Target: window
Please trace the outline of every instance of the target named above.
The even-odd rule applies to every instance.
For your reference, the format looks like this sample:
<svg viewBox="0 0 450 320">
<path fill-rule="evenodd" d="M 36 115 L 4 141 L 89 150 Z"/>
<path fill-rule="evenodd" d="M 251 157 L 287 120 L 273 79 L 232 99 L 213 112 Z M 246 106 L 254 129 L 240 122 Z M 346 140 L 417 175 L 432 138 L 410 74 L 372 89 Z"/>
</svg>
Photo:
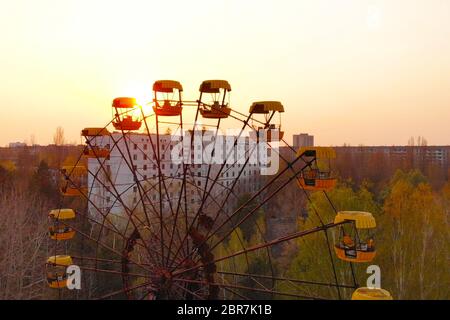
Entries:
<svg viewBox="0 0 450 320">
<path fill-rule="evenodd" d="M 137 190 L 137 186 L 134 186 L 133 188 L 133 192 L 135 192 L 136 194 Z"/>
<path fill-rule="evenodd" d="M 147 150 L 147 144 L 144 144 L 144 150 Z"/>
<path fill-rule="evenodd" d="M 133 156 L 133 160 L 137 160 L 137 154 L 136 154 L 134 155 Z"/>
<path fill-rule="evenodd" d="M 147 170 L 147 165 L 144 165 L 143 168 L 143 170 Z"/>
<path fill-rule="evenodd" d="M 137 150 L 137 144 L 134 144 L 134 150 Z"/>
</svg>

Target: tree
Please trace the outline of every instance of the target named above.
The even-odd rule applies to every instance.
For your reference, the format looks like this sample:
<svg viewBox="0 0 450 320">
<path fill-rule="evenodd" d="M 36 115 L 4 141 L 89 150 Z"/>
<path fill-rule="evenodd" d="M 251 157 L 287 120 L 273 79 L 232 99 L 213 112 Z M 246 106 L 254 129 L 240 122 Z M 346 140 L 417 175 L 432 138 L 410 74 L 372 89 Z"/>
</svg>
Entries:
<svg viewBox="0 0 450 320">
<path fill-rule="evenodd" d="M 37 144 L 35 135 L 33 133 L 30 137 L 30 146 L 35 146 Z"/>
<path fill-rule="evenodd" d="M 53 137 L 53 143 L 57 146 L 61 146 L 65 144 L 65 142 L 64 129 L 60 126 L 58 127 L 57 127 L 56 131 Z"/>
<path fill-rule="evenodd" d="M 57 186 L 55 181 L 53 178 L 48 165 L 45 161 L 41 161 L 37 169 L 33 175 L 30 180 L 30 184 L 29 189 L 33 192 L 43 197 L 48 200 L 56 203 L 59 197 L 59 194 L 57 190 Z"/>
<path fill-rule="evenodd" d="M 384 213 L 379 221 L 382 228 L 381 237 L 379 241 L 377 262 L 382 270 L 382 278 L 383 286 L 387 287 L 397 299 L 449 299 L 448 286 L 449 282 L 448 267 L 448 244 L 450 240 L 448 232 L 449 228 L 444 207 L 423 176 L 418 171 L 412 171 L 408 173 L 397 172 L 390 184 L 390 191 L 384 203 Z"/>
<path fill-rule="evenodd" d="M 257 231 L 256 223 L 259 217 L 263 215 L 263 211 L 260 207 L 248 217 L 239 227 L 243 234 L 244 239 L 248 242 Z M 250 194 L 244 194 L 239 198 L 237 203 L 236 210 L 245 204 L 245 205 L 231 220 L 232 225 L 235 225 L 256 208 L 259 204 L 254 201 L 249 202 L 251 203 L 247 203 L 250 199 Z"/>
<path fill-rule="evenodd" d="M 44 276 L 44 264 L 47 257 L 46 245 L 47 241 L 47 213 L 50 208 L 47 203 L 37 196 L 31 194 L 19 184 L 14 185 L 0 194 L 0 300 L 7 299 L 44 299 L 45 289 L 47 285 Z"/>
</svg>

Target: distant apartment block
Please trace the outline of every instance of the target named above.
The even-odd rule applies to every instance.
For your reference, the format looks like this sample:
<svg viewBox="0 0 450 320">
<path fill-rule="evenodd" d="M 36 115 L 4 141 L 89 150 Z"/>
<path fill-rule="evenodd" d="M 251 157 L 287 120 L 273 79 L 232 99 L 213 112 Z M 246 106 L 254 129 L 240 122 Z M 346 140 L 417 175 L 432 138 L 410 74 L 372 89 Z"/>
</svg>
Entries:
<svg viewBox="0 0 450 320">
<path fill-rule="evenodd" d="M 384 154 L 392 161 L 410 161 L 412 164 L 417 165 L 421 163 L 434 164 L 444 167 L 450 167 L 450 146 L 357 146 L 353 147 L 349 146 L 344 146 L 342 147 L 333 147 L 336 149 L 338 156 L 345 153 L 352 154 Z"/>
<path fill-rule="evenodd" d="M 27 146 L 27 144 L 22 142 L 12 142 L 10 143 L 9 144 L 9 148 L 22 148 Z"/>
<path fill-rule="evenodd" d="M 300 134 L 294 134 L 293 137 L 293 146 L 296 150 L 297 149 L 301 147 L 307 147 L 314 146 L 314 136 L 306 133 L 302 133 Z"/>
</svg>

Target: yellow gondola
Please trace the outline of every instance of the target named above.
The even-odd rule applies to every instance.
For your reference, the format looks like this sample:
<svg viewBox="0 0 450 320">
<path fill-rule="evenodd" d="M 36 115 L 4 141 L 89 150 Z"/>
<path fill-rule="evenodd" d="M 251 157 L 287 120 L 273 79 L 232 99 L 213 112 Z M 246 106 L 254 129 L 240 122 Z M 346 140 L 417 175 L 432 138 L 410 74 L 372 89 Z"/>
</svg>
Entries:
<svg viewBox="0 0 450 320">
<path fill-rule="evenodd" d="M 337 214 L 334 221 L 335 224 L 347 221 L 353 222 L 350 226 L 351 230 L 355 231 L 353 237 L 347 228 L 347 226 L 341 225 L 340 232 L 339 243 L 335 245 L 335 252 L 338 258 L 344 261 L 361 263 L 370 262 L 376 257 L 376 251 L 373 238 L 370 234 L 364 237 L 366 239 L 361 239 L 362 233 L 375 228 L 376 226 L 376 221 L 372 214 L 368 212 L 354 211 L 342 211 Z"/>
<path fill-rule="evenodd" d="M 393 298 L 390 293 L 386 290 L 379 288 L 371 288 L 364 287 L 356 289 L 352 295 L 352 300 L 393 300 Z"/>
<path fill-rule="evenodd" d="M 331 170 L 330 160 L 336 158 L 336 154 L 334 149 L 330 147 L 302 147 L 297 152 L 297 156 L 301 156 L 306 161 L 311 163 L 311 165 L 303 171 L 297 180 L 300 188 L 310 191 L 328 191 L 332 189 L 336 186 L 337 180 L 332 171 Z M 328 159 L 328 164 L 324 161 Z"/>
<path fill-rule="evenodd" d="M 47 282 L 50 288 L 54 288 L 59 289 L 67 287 L 67 276 L 68 276 L 66 271 L 67 267 L 73 264 L 72 258 L 67 255 L 59 255 L 55 256 L 47 258 L 46 266 Z"/>
<path fill-rule="evenodd" d="M 159 116 L 177 116 L 181 115 L 182 111 L 182 97 L 181 93 L 183 89 L 182 85 L 178 81 L 170 80 L 157 80 L 153 85 L 154 97 L 154 101 L 155 105 L 153 107 L 154 112 Z M 176 97 L 176 99 L 173 98 Z"/>
<path fill-rule="evenodd" d="M 336 157 L 336 151 L 331 147 L 319 147 L 309 146 L 307 147 L 301 147 L 297 152 L 297 156 L 303 155 L 307 157 L 314 157 L 318 159 L 335 159 Z"/>
<path fill-rule="evenodd" d="M 48 215 L 53 225 L 49 227 L 49 235 L 51 239 L 59 241 L 64 240 L 69 240 L 73 238 L 76 232 L 69 226 L 65 224 L 60 222 L 60 220 L 70 220 L 75 219 L 76 215 L 74 209 L 55 209 L 50 211 Z"/>
<path fill-rule="evenodd" d="M 109 148 L 102 146 L 99 142 L 104 140 L 101 138 L 110 136 L 110 132 L 105 128 L 84 128 L 81 132 L 81 136 L 85 137 L 88 145 L 83 151 L 83 156 L 87 158 L 107 158 L 110 154 Z"/>
<path fill-rule="evenodd" d="M 250 107 L 249 112 L 252 116 L 260 114 L 264 115 L 264 126 L 253 126 L 254 130 L 250 133 L 250 137 L 253 138 L 256 136 L 257 141 L 264 139 L 261 136 L 261 131 L 264 131 L 265 141 L 269 142 L 282 140 L 284 136 L 284 132 L 281 129 L 281 115 L 284 111 L 284 107 L 281 102 L 277 101 L 260 101 L 258 102 L 254 102 Z M 269 123 L 277 111 L 280 115 L 280 119 L 277 124 Z"/>
<path fill-rule="evenodd" d="M 219 119 L 226 118 L 231 114 L 231 109 L 229 106 L 229 92 L 231 92 L 231 87 L 229 83 L 225 80 L 207 80 L 202 82 L 199 89 L 200 93 L 199 103 L 200 105 L 200 113 L 203 118 L 212 119 Z M 210 94 L 211 98 L 210 101 L 202 101 L 204 94 Z"/>
<path fill-rule="evenodd" d="M 81 136 L 86 137 L 94 137 L 105 136 L 109 136 L 110 134 L 110 132 L 105 128 L 84 128 L 81 132 Z"/>
<path fill-rule="evenodd" d="M 85 148 L 83 151 L 83 156 L 86 158 L 106 158 L 110 155 L 110 151 L 108 148 L 96 146 L 92 146 Z"/>
<path fill-rule="evenodd" d="M 65 196 L 80 196 L 87 194 L 87 169 L 83 166 L 63 166 L 61 170 L 62 179 L 61 182 L 61 193 Z"/>
<path fill-rule="evenodd" d="M 127 97 L 120 97 L 114 99 L 112 105 L 116 112 L 115 117 L 115 121 L 111 122 L 116 130 L 131 131 L 139 130 L 142 124 L 141 120 L 137 117 L 128 114 L 124 114 L 127 112 L 119 112 L 119 109 L 135 109 L 139 107 L 137 103 L 135 98 Z"/>
</svg>

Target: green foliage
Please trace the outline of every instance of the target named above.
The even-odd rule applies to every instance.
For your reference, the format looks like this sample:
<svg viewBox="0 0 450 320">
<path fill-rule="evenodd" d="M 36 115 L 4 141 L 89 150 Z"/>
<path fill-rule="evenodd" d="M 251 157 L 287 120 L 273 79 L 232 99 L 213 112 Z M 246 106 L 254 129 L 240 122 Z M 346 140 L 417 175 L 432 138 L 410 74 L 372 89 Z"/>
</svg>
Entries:
<svg viewBox="0 0 450 320">
<path fill-rule="evenodd" d="M 57 186 L 50 172 L 48 164 L 44 161 L 41 161 L 37 169 L 32 176 L 30 180 L 29 187 L 30 191 L 39 195 L 48 200 L 52 200 L 55 204 L 59 197 L 59 193 L 57 189 Z"/>
<path fill-rule="evenodd" d="M 385 188 L 382 204 L 376 203 L 374 194 L 369 191 L 370 184 L 362 183 L 358 189 L 353 189 L 350 183 L 342 183 L 329 193 L 330 198 L 338 210 L 359 210 L 372 212 L 377 219 L 376 239 L 377 255 L 374 261 L 369 264 L 355 264 L 356 275 L 360 286 L 364 286 L 367 278 L 366 269 L 368 265 L 375 264 L 381 266 L 382 287 L 390 291 L 395 299 L 449 299 L 448 248 L 450 241 L 447 217 L 450 205 L 450 184 L 445 185 L 440 194 L 435 193 L 419 171 L 415 170 L 409 172 L 397 171 Z M 297 240 L 297 249 L 284 275 L 291 278 L 331 283 L 334 281 L 324 232 L 318 232 Z M 310 229 L 320 224 L 315 212 L 319 213 L 325 223 L 331 222 L 335 214 L 327 200 L 320 191 L 311 195 L 312 202 L 308 206 L 309 218 L 303 223 L 299 223 L 299 229 L 304 230 Z M 337 298 L 336 288 L 303 285 L 296 289 L 298 294 L 315 295 L 332 298 Z M 339 282 L 352 285 L 349 263 L 337 260 L 333 251 L 333 260 L 336 267 Z M 280 281 L 277 286 L 280 291 L 293 290 L 289 284 Z M 329 231 L 329 238 L 331 247 L 336 241 L 337 232 Z M 340 290 L 344 298 L 349 298 L 352 290 Z"/>
<path fill-rule="evenodd" d="M 14 176 L 13 172 L 10 171 L 2 166 L 0 166 L 0 194 L 2 194 L 11 189 L 13 184 Z"/>
<path fill-rule="evenodd" d="M 396 183 L 401 181 L 406 182 L 413 186 L 417 187 L 419 184 L 423 183 L 427 183 L 427 179 L 426 178 L 420 171 L 416 169 L 417 170 L 412 170 L 408 172 L 405 172 L 401 170 L 397 170 L 391 180 L 389 186 L 391 187 L 395 186 Z"/>
<path fill-rule="evenodd" d="M 260 207 L 257 211 L 252 213 L 239 227 L 242 232 L 244 241 L 249 241 L 256 232 L 257 234 L 256 221 L 263 215 L 263 211 Z M 239 200 L 236 209 L 240 208 L 241 206 L 245 205 L 239 212 L 232 220 L 233 225 L 235 225 L 256 208 L 259 204 L 255 201 L 251 201 L 250 203 L 247 203 L 251 198 L 250 194 L 244 194 Z"/>
<path fill-rule="evenodd" d="M 284 274 L 285 277 L 310 281 L 316 281 L 326 283 L 335 283 L 335 276 L 332 267 L 332 263 L 335 265 L 338 282 L 352 285 L 353 281 L 349 264 L 339 260 L 335 257 L 333 245 L 337 242 L 338 229 L 323 232 L 313 233 L 297 240 L 297 251 L 292 258 L 292 262 L 289 266 Z M 349 182 L 345 182 L 338 185 L 335 189 L 328 193 L 329 197 L 337 210 L 353 210 L 368 211 L 377 215 L 380 210 L 374 199 L 373 195 L 367 188 L 367 184 L 362 184 L 359 189 L 354 190 Z M 329 223 L 333 221 L 335 216 L 335 211 L 325 196 L 322 192 L 316 192 L 310 195 L 311 201 L 307 206 L 308 210 L 308 219 L 305 221 L 299 221 L 299 230 L 308 230 L 321 225 L 318 215 L 319 215 L 323 223 Z M 339 298 L 337 288 L 329 286 L 302 285 L 295 288 L 295 292 L 300 295 L 313 296 L 328 298 Z M 278 282 L 279 291 L 294 290 L 292 285 L 284 282 Z M 352 291 L 341 289 L 341 294 L 343 298 L 349 298 Z M 357 274 L 364 272 L 357 269 Z"/>
<path fill-rule="evenodd" d="M 382 277 L 385 287 L 393 292 L 395 298 L 402 299 L 449 299 L 449 293 L 448 289 L 450 278 L 448 272 L 448 261 L 449 253 L 448 245 L 450 241 L 448 221 L 445 207 L 438 194 L 434 193 L 429 185 L 418 172 L 403 173 L 399 172 L 390 183 L 390 192 L 384 203 L 384 213 L 379 222 L 380 227 L 378 232 L 380 236 L 378 256 L 376 260 L 384 272 Z"/>
</svg>

